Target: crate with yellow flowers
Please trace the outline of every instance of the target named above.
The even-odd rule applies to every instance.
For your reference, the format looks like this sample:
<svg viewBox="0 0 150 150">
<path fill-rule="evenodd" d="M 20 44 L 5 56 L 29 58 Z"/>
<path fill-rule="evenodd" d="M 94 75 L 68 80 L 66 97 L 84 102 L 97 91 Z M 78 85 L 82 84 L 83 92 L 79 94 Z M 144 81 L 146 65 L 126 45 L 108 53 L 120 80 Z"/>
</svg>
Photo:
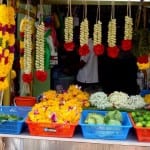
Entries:
<svg viewBox="0 0 150 150">
<path fill-rule="evenodd" d="M 75 129 L 78 124 L 82 110 L 83 107 L 88 107 L 89 105 L 89 94 L 80 90 L 80 88 L 74 85 L 71 85 L 65 93 L 57 93 L 56 91 L 52 90 L 45 92 L 42 95 L 41 101 L 33 106 L 31 111 L 28 113 L 28 117 L 26 120 L 27 125 L 28 123 L 28 127 L 30 135 L 38 136 L 42 136 L 63 137 L 73 137 L 75 130 Z"/>
</svg>

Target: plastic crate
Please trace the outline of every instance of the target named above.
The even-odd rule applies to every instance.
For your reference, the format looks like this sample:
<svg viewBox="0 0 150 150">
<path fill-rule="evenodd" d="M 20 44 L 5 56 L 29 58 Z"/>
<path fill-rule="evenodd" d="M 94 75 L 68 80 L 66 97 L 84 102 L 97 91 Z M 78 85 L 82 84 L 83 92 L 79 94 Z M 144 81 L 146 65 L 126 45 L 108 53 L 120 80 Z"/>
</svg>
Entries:
<svg viewBox="0 0 150 150">
<path fill-rule="evenodd" d="M 16 115 L 16 116 L 24 118 L 22 120 L 14 121 L 6 121 L 2 123 L 0 123 L 0 134 L 20 134 L 22 130 L 25 125 L 25 120 L 29 111 L 31 110 L 31 107 L 26 107 L 10 106 L 0 106 L 0 114 Z"/>
<path fill-rule="evenodd" d="M 150 127 L 137 127 L 134 122 L 132 118 L 131 114 L 129 114 L 133 127 L 136 133 L 136 134 L 138 141 L 143 142 L 150 142 Z"/>
<path fill-rule="evenodd" d="M 26 122 L 27 123 L 30 135 L 37 136 L 45 136 L 56 137 L 60 137 L 64 138 L 66 137 L 70 138 L 68 137 L 73 137 L 75 129 L 77 125 L 73 124 L 64 124 L 50 123 L 46 123 L 34 122 L 30 121 L 27 117 Z"/>
<path fill-rule="evenodd" d="M 104 115 L 108 112 L 107 111 L 103 111 L 87 110 L 83 110 L 80 120 L 79 124 L 81 127 L 83 135 L 84 138 L 93 139 L 103 139 L 120 140 L 125 140 L 127 138 L 130 128 L 132 128 L 132 125 L 128 115 L 129 114 L 125 112 L 121 112 L 123 119 L 122 125 L 121 126 L 109 125 L 99 125 L 85 124 L 84 122 L 89 112 L 90 113 L 95 113 L 99 114 Z"/>
<path fill-rule="evenodd" d="M 24 106 L 22 107 L 26 106 L 31 107 L 35 105 L 37 101 L 36 98 L 37 97 L 25 96 L 18 96 L 14 98 L 14 105 L 17 106 Z"/>
<path fill-rule="evenodd" d="M 150 90 L 146 89 L 145 90 L 141 90 L 140 94 L 143 98 L 146 94 L 150 94 Z"/>
</svg>

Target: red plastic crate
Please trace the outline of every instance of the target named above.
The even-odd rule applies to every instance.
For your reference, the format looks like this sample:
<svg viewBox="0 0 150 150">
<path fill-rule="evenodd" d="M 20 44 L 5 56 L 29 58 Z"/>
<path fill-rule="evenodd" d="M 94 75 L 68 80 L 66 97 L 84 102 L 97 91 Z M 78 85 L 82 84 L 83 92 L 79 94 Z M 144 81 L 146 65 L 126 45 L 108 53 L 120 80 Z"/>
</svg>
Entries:
<svg viewBox="0 0 150 150">
<path fill-rule="evenodd" d="M 134 122 L 132 118 L 131 114 L 129 114 L 130 119 L 132 123 L 134 129 L 135 129 L 138 141 L 145 142 L 150 142 L 150 127 L 137 127 Z"/>
<path fill-rule="evenodd" d="M 50 123 L 46 123 L 34 122 L 30 121 L 27 117 L 26 122 L 27 123 L 30 135 L 37 136 L 43 136 L 58 137 L 73 137 L 75 129 L 77 125 L 73 124 L 64 124 Z"/>
</svg>

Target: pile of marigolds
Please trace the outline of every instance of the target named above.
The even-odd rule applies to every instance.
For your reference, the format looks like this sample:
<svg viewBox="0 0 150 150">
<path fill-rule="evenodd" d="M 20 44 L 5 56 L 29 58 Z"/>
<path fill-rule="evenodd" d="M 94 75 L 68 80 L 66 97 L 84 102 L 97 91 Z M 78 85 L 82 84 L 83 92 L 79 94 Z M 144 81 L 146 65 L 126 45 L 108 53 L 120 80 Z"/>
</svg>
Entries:
<svg viewBox="0 0 150 150">
<path fill-rule="evenodd" d="M 54 123 L 52 122 L 59 123 L 67 123 L 74 124 L 78 122 L 79 121 L 81 112 L 83 107 L 87 107 L 90 105 L 88 99 L 89 101 L 89 95 L 87 92 L 83 92 L 78 86 L 74 85 L 70 85 L 70 86 L 67 91 L 68 92 L 61 93 L 57 93 L 57 92 L 53 90 L 49 90 L 49 91 L 43 93 L 41 102 L 36 104 L 32 107 L 32 109 L 28 114 L 29 119 L 33 122 L 47 122 Z"/>
</svg>

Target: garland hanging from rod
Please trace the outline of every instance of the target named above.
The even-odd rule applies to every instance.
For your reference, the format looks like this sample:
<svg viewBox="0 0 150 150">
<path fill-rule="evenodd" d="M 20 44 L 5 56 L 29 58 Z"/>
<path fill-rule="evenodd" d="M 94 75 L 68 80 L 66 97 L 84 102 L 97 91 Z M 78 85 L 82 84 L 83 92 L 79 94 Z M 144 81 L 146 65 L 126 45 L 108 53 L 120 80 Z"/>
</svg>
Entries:
<svg viewBox="0 0 150 150">
<path fill-rule="evenodd" d="M 66 51 L 73 51 L 75 46 L 73 40 L 73 20 L 71 8 L 71 0 L 68 0 L 68 8 L 67 17 L 65 17 L 65 23 L 64 36 L 65 44 L 64 42 L 64 47 Z"/>
<path fill-rule="evenodd" d="M 80 56 L 84 56 L 88 54 L 90 52 L 88 44 L 89 34 L 89 26 L 87 16 L 87 5 L 86 0 L 84 0 L 84 5 L 83 16 L 83 20 L 80 25 L 80 43 L 79 54 Z"/>
<path fill-rule="evenodd" d="M 112 1 L 111 14 L 111 20 L 109 21 L 108 28 L 108 36 L 107 43 L 108 41 L 107 55 L 111 58 L 117 58 L 119 54 L 119 49 L 117 45 L 116 44 L 116 29 L 117 31 L 116 26 L 115 11 L 115 9 L 114 0 Z"/>
<path fill-rule="evenodd" d="M 2 3 L 2 1 L 1 0 L 0 7 L 0 91 L 2 91 L 8 88 L 9 84 L 7 80 L 7 77 L 10 72 L 10 71 L 12 68 L 13 63 L 14 59 L 14 54 L 15 48 L 14 50 L 15 38 L 15 11 L 13 7 L 12 6 L 8 6 L 8 2 L 7 5 Z"/>
<path fill-rule="evenodd" d="M 21 20 L 20 25 L 20 65 L 23 72 L 22 77 L 23 82 L 29 84 L 31 83 L 33 78 L 32 71 L 32 35 L 34 31 L 33 29 L 34 23 L 33 19 L 31 18 L 29 13 L 30 11 L 30 7 L 29 0 L 27 0 L 26 8 L 27 10 L 27 15 Z"/>
<path fill-rule="evenodd" d="M 97 13 L 96 22 L 94 25 L 93 39 L 94 51 L 95 55 L 102 55 L 104 52 L 104 45 L 102 43 L 102 23 L 100 19 L 100 1 L 98 1 Z"/>
<path fill-rule="evenodd" d="M 128 51 L 132 49 L 132 41 L 133 27 L 133 20 L 131 16 L 131 4 L 130 0 L 128 0 L 127 7 L 127 15 L 125 17 L 125 25 L 124 29 L 125 27 L 124 32 L 124 39 L 122 41 L 121 46 L 123 51 Z"/>
<path fill-rule="evenodd" d="M 43 20 L 43 4 L 42 0 L 40 0 L 40 12 L 41 14 L 39 20 L 39 24 L 37 25 L 36 40 L 36 51 L 35 66 L 36 70 L 35 75 L 38 80 L 42 82 L 44 82 L 47 78 L 47 71 L 46 73 L 44 65 L 45 45 L 45 36 L 44 38 L 45 30 L 45 26 Z"/>
</svg>

